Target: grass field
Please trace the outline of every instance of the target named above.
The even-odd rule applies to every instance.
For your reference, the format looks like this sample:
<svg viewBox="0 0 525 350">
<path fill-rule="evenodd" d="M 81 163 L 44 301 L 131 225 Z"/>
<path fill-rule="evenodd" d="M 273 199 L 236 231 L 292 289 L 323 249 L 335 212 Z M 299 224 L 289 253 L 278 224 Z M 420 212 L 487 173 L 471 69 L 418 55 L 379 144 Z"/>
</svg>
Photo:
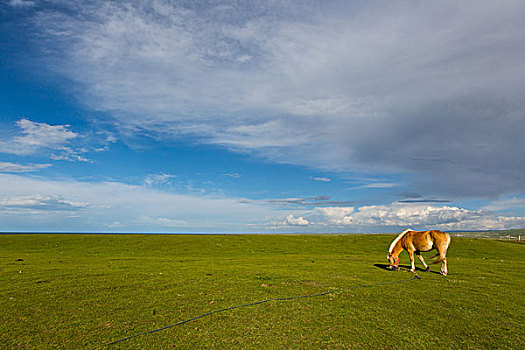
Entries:
<svg viewBox="0 0 525 350">
<path fill-rule="evenodd" d="M 393 272 L 386 269 L 386 252 L 393 235 L 206 235 L 0 235 L 0 349 L 206 349 L 391 349 L 523 349 L 525 342 L 523 327 L 525 323 L 525 245 L 516 242 L 454 237 L 449 252 L 449 276 L 438 275 L 439 265 L 432 265 L 432 272 L 417 272 L 422 279 L 397 284 L 357 288 L 319 297 L 271 302 L 214 314 L 182 325 L 107 346 L 108 342 L 175 323 L 213 310 L 273 298 L 320 293 L 359 285 L 394 282 L 410 279 L 413 275 L 406 271 Z M 401 254 L 401 265 L 409 266 L 408 254 Z"/>
</svg>

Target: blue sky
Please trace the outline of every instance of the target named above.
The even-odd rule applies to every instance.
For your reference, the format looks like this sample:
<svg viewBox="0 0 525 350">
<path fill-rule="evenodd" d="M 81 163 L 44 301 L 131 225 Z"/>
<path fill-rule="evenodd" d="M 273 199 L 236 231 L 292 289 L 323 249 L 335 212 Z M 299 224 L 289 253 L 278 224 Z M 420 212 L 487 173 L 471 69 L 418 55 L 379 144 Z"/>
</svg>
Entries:
<svg viewBox="0 0 525 350">
<path fill-rule="evenodd" d="M 295 1 L 127 1 L 9 0 L 0 4 L 0 231 L 125 232 L 394 232 L 406 229 L 481 230 L 525 227 L 525 100 L 525 44 L 523 40 L 525 5 L 519 1 L 406 2 L 360 1 L 303 2 Z"/>
</svg>

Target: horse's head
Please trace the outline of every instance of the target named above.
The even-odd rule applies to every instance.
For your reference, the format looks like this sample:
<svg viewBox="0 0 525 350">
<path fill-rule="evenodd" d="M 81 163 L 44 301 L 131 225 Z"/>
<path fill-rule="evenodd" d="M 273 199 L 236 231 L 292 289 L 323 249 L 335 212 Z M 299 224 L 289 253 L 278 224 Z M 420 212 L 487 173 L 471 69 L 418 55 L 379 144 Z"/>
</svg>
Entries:
<svg viewBox="0 0 525 350">
<path fill-rule="evenodd" d="M 387 258 L 387 259 L 389 262 L 389 266 L 392 271 L 396 271 L 398 269 L 399 265 L 399 261 L 398 257 L 389 252 Z"/>
</svg>

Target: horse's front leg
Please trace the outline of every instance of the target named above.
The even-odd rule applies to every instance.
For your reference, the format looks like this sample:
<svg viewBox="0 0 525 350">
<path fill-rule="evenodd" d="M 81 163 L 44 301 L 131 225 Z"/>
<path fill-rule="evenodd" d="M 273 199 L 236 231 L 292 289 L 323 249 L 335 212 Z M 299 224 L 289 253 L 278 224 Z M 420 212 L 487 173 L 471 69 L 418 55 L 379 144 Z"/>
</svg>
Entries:
<svg viewBox="0 0 525 350">
<path fill-rule="evenodd" d="M 431 269 L 429 267 L 424 260 L 422 255 L 420 254 L 421 253 L 417 254 L 417 256 L 425 268 L 425 269 L 427 272 Z"/>
<path fill-rule="evenodd" d="M 415 272 L 415 268 L 414 255 L 414 251 L 412 249 L 408 249 L 410 250 L 406 250 L 408 251 L 411 263 L 411 268 L 410 272 Z"/>
</svg>

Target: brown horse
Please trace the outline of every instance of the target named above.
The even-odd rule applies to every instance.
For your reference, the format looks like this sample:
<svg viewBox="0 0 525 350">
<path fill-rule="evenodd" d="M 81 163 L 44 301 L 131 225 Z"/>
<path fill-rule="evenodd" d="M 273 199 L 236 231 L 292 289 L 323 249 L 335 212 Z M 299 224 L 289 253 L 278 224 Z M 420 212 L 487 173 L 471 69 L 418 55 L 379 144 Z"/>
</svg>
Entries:
<svg viewBox="0 0 525 350">
<path fill-rule="evenodd" d="M 408 252 L 411 263 L 411 272 L 415 272 L 414 257 L 415 253 L 428 272 L 430 268 L 421 256 L 421 252 L 426 252 L 436 248 L 437 254 L 429 258 L 432 259 L 439 256 L 439 259 L 433 263 L 437 263 L 442 262 L 441 270 L 440 273 L 446 276 L 448 272 L 447 269 L 447 261 L 446 254 L 451 240 L 449 234 L 438 230 L 420 231 L 415 231 L 408 229 L 404 231 L 391 243 L 387 259 L 389 260 L 391 270 L 397 270 L 399 267 L 399 255 L 404 249 Z"/>
</svg>

